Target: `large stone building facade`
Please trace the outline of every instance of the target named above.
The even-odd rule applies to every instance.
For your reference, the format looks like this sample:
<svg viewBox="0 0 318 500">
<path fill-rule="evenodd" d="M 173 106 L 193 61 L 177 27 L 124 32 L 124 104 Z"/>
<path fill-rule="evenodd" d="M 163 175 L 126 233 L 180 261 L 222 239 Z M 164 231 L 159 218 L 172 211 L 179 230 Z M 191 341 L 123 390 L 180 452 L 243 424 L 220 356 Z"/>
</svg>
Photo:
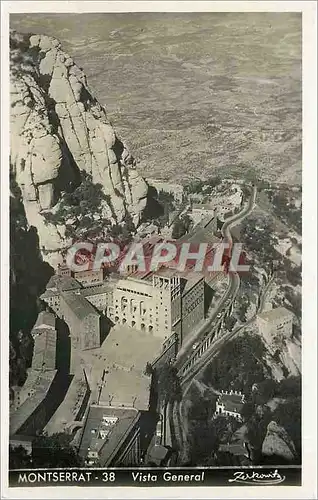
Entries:
<svg viewBox="0 0 318 500">
<path fill-rule="evenodd" d="M 103 268 L 95 270 L 90 270 L 74 272 L 73 277 L 84 287 L 88 287 L 102 284 L 103 282 Z"/>
<path fill-rule="evenodd" d="M 42 310 L 39 314 L 36 322 L 32 330 L 34 341 L 32 364 L 27 373 L 27 379 L 22 387 L 16 388 L 15 393 L 14 401 L 10 409 L 10 437 L 17 433 L 22 434 L 27 434 L 31 436 L 42 430 L 45 425 L 56 409 L 60 401 L 61 391 L 61 382 L 58 371 L 56 368 L 56 354 L 57 332 L 55 329 L 55 316 Z"/>
<path fill-rule="evenodd" d="M 164 276 L 152 275 L 150 280 L 144 279 L 130 278 L 119 280 L 113 291 L 113 305 L 108 307 L 108 314 L 110 319 L 115 323 L 126 324 L 141 331 L 146 330 L 165 339 L 172 334 L 173 331 L 181 331 L 181 299 L 180 278 L 173 276 Z"/>
<path fill-rule="evenodd" d="M 61 309 L 61 293 L 69 291 L 76 291 L 82 288 L 81 287 L 80 283 L 72 277 L 67 275 L 59 275 L 57 274 L 52 276 L 46 286 L 46 290 L 40 297 L 56 314 L 57 316 L 61 317 L 62 314 Z"/>
<path fill-rule="evenodd" d="M 82 350 L 95 348 L 100 346 L 100 315 L 88 301 L 82 295 L 71 292 L 62 292 L 61 297 L 61 316 L 67 323 L 69 327 L 73 346 Z"/>
<path fill-rule="evenodd" d="M 107 314 L 114 323 L 125 324 L 142 331 L 147 331 L 159 336 L 165 341 L 176 333 L 180 345 L 186 337 L 204 318 L 204 278 L 198 273 L 181 273 L 164 267 L 155 273 L 148 273 L 141 279 L 133 276 L 119 280 L 113 290 L 112 305 L 107 308 Z"/>
<path fill-rule="evenodd" d="M 69 328 L 70 332 L 72 346 L 84 350 L 99 347 L 101 342 L 101 328 L 100 313 L 85 296 L 88 289 L 82 287 L 80 283 L 72 277 L 55 275 L 51 279 L 48 284 L 45 292 L 41 295 L 41 299 L 45 301 L 52 310 L 56 313 L 59 318 L 64 319 Z M 106 305 L 103 301 L 102 293 L 100 299 L 101 303 L 101 309 L 105 309 Z M 90 293 L 94 296 L 94 292 L 89 292 L 88 297 L 90 297 Z"/>
<path fill-rule="evenodd" d="M 41 297 L 60 318 L 64 319 L 69 328 L 73 347 L 83 350 L 99 347 L 101 343 L 101 318 L 106 315 L 112 323 L 124 325 L 160 337 L 163 342 L 163 350 L 170 349 L 172 358 L 184 340 L 197 326 L 204 318 L 204 276 L 199 273 L 190 270 L 182 272 L 162 266 L 158 271 L 141 273 L 136 272 L 125 278 L 109 279 L 103 282 L 98 281 L 95 286 L 85 286 L 74 278 L 67 275 L 54 275 L 47 285 L 47 289 Z"/>
<path fill-rule="evenodd" d="M 198 273 L 193 272 L 190 279 L 187 280 L 182 291 L 182 322 L 180 343 L 182 344 L 187 336 L 193 331 L 204 318 L 204 278 Z"/>
</svg>

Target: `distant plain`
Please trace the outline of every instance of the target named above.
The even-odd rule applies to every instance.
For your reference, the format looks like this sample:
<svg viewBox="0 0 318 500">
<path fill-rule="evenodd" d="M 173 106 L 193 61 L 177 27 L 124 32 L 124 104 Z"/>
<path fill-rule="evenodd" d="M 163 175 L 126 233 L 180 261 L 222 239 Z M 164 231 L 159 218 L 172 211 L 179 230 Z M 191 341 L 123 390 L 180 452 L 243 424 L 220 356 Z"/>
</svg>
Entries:
<svg viewBox="0 0 318 500">
<path fill-rule="evenodd" d="M 85 71 L 91 89 L 99 101 L 106 107 L 109 117 L 118 133 L 138 160 L 141 173 L 148 177 L 164 178 L 184 182 L 194 177 L 204 179 L 212 175 L 229 176 L 251 179 L 258 178 L 290 184 L 301 184 L 301 15 L 294 13 L 228 13 L 148 14 L 11 14 L 11 27 L 20 31 L 46 34 L 60 39 L 63 47 Z"/>
</svg>

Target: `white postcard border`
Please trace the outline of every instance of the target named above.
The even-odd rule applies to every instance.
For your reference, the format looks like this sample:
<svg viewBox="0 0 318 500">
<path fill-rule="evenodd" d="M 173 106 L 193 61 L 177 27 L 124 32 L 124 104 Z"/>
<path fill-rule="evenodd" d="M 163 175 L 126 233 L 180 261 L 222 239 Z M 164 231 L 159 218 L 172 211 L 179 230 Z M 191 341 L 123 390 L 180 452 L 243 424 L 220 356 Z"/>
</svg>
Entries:
<svg viewBox="0 0 318 500">
<path fill-rule="evenodd" d="M 63 1 L 1 1 L 1 178 L 1 376 L 1 470 L 2 498 L 68 498 L 72 499 L 91 498 L 233 498 L 261 498 L 265 499 L 278 498 L 316 498 L 317 432 L 317 318 L 316 312 L 317 294 L 317 196 L 317 34 L 317 9 L 315 1 L 148 1 Z M 99 12 L 196 12 L 194 11 L 245 12 L 302 12 L 303 22 L 303 247 L 303 310 L 302 329 L 303 333 L 302 352 L 303 402 L 302 400 L 303 483 L 301 487 L 284 486 L 262 487 L 168 487 L 68 487 L 8 488 L 8 433 L 9 403 L 8 392 L 9 310 L 9 180 L 8 172 L 9 152 L 9 49 L 8 45 L 9 13 L 54 12 L 64 13 Z"/>
</svg>

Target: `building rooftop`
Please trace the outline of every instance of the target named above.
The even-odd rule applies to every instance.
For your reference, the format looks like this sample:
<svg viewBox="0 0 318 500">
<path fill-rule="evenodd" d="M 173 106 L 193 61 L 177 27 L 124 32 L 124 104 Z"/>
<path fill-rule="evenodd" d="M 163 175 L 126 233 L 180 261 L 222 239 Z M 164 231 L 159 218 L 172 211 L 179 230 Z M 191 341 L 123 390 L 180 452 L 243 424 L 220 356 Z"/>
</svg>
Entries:
<svg viewBox="0 0 318 500">
<path fill-rule="evenodd" d="M 145 369 L 148 362 L 152 362 L 158 356 L 162 350 L 162 339 L 153 335 L 149 332 L 143 332 L 124 325 L 116 325 L 110 332 L 106 338 L 102 347 L 106 360 L 103 366 L 105 371 L 103 387 L 100 394 L 100 402 L 107 402 L 111 401 L 112 407 L 118 404 L 143 409 L 148 409 L 149 403 L 151 378 L 144 374 Z"/>
<path fill-rule="evenodd" d="M 56 366 L 56 348 L 57 334 L 55 330 L 47 330 L 34 338 L 34 346 L 32 362 L 32 370 L 55 370 Z"/>
<path fill-rule="evenodd" d="M 74 277 L 65 276 L 53 275 L 50 279 L 46 286 L 47 291 L 48 290 L 57 291 L 62 291 L 75 290 L 83 287 L 81 285 L 76 279 L 72 278 Z"/>
<path fill-rule="evenodd" d="M 55 329 L 55 315 L 49 312 L 45 311 L 41 311 L 38 315 L 35 325 L 33 326 L 33 330 L 40 329 Z"/>
<path fill-rule="evenodd" d="M 21 406 L 16 410 L 10 414 L 10 435 L 16 434 L 31 415 L 45 398 L 49 390 L 57 372 L 56 370 L 41 372 L 30 370 L 26 381 L 23 387 L 30 394 Z"/>
<path fill-rule="evenodd" d="M 150 395 L 151 377 L 145 375 L 136 371 L 132 367 L 131 371 L 127 371 L 121 367 L 113 365 L 111 366 L 106 366 L 106 372 L 109 371 L 104 377 L 104 385 L 100 395 L 99 403 L 103 405 L 107 405 L 117 407 L 122 407 L 135 408 L 142 411 L 148 411 L 149 407 Z"/>
<path fill-rule="evenodd" d="M 144 254 L 147 255 L 148 255 L 150 252 L 152 256 L 152 252 L 155 246 L 156 245 L 164 242 L 164 238 L 162 236 L 158 235 L 154 235 L 148 238 L 144 238 L 139 242 L 142 243 Z"/>
<path fill-rule="evenodd" d="M 49 290 L 47 290 L 41 294 L 40 298 L 43 300 L 44 300 L 50 297 L 55 297 L 59 295 L 60 294 L 59 290 L 55 289 L 56 290 L 51 289 Z"/>
<path fill-rule="evenodd" d="M 69 291 L 65 292 L 62 292 L 61 295 L 64 300 L 78 318 L 78 319 L 82 320 L 88 316 L 89 314 L 93 314 L 99 316 L 98 312 L 95 309 L 86 298 L 82 296 L 80 292 L 76 293 L 74 292 Z"/>
<path fill-rule="evenodd" d="M 212 205 L 210 204 L 193 204 L 192 206 L 192 210 L 199 210 L 214 211 L 215 209 L 216 208 Z"/>
<path fill-rule="evenodd" d="M 80 445 L 79 453 L 82 457 L 86 458 L 89 451 L 98 452 L 98 464 L 104 467 L 110 465 L 112 461 L 116 456 L 119 451 L 122 444 L 128 436 L 130 432 L 139 418 L 140 412 L 135 409 L 128 409 L 118 408 L 96 405 L 92 405 L 89 409 L 83 432 L 82 439 Z"/>
<path fill-rule="evenodd" d="M 293 317 L 293 316 L 292 312 L 287 309 L 283 307 L 279 307 L 259 314 L 258 317 L 259 317 L 265 321 L 271 322 L 281 318 L 288 317 Z"/>
<path fill-rule="evenodd" d="M 154 273 L 150 271 L 143 271 L 145 272 L 140 271 L 142 272 L 137 272 L 128 276 L 125 278 L 123 278 L 123 280 L 127 279 L 127 280 L 131 281 L 145 285 L 145 281 L 152 281 L 152 277 Z M 120 282 L 117 283 L 120 284 Z"/>
<path fill-rule="evenodd" d="M 80 371 L 74 375 L 68 389 L 64 399 L 49 421 L 46 425 L 44 430 L 50 435 L 59 432 L 61 432 L 62 428 L 67 429 L 68 425 L 81 417 L 86 408 L 83 404 L 86 402 L 85 395 L 88 399 L 89 388 L 85 378 L 84 373 Z"/>
<path fill-rule="evenodd" d="M 203 275 L 199 272 L 188 270 L 182 271 L 182 272 L 172 268 L 166 267 L 162 267 L 157 271 L 152 274 L 161 276 L 172 277 L 179 277 L 185 280 L 185 285 L 182 291 L 183 294 L 188 292 L 193 286 L 203 279 Z"/>
<path fill-rule="evenodd" d="M 171 278 L 174 277 L 179 276 L 180 272 L 179 274 L 175 269 L 168 267 L 162 266 L 157 270 L 151 273 L 151 275 L 149 275 L 149 279 L 151 276 L 151 280 L 154 275 L 159 276 Z"/>
<path fill-rule="evenodd" d="M 166 277 L 179 277 L 185 280 L 185 285 L 182 290 L 183 294 L 187 293 L 191 288 L 204 278 L 203 274 L 199 272 L 193 271 L 190 269 L 181 272 L 177 270 L 178 263 L 176 262 L 175 267 L 168 267 L 173 265 L 170 262 L 167 267 L 165 266 L 160 267 L 157 271 L 151 272 L 147 271 L 143 272 L 138 272 L 134 273 L 126 278 L 137 283 L 152 285 L 152 281 L 154 275 Z M 119 286 L 124 286 L 122 282 Z"/>
<path fill-rule="evenodd" d="M 211 244 L 220 242 L 220 239 L 214 235 L 214 218 L 209 216 L 205 220 L 200 222 L 199 224 L 194 227 L 192 231 L 177 240 L 180 244 L 185 242 L 190 243 L 194 243 L 198 244 L 203 243 L 207 243 Z"/>
<path fill-rule="evenodd" d="M 94 286 L 84 288 L 80 290 L 80 294 L 85 297 L 89 296 L 98 295 L 103 293 L 112 292 L 116 283 L 113 281 L 108 281 L 98 285 L 98 284 Z"/>
<path fill-rule="evenodd" d="M 16 434 L 10 437 L 10 444 L 14 442 L 21 442 L 32 443 L 35 438 L 34 436 L 29 436 Z"/>
<path fill-rule="evenodd" d="M 166 458 L 169 452 L 168 448 L 162 445 L 158 444 L 159 445 L 155 445 L 150 449 L 149 454 L 149 461 L 153 462 L 154 463 L 158 466 L 162 465 L 162 463 Z"/>
<path fill-rule="evenodd" d="M 240 413 L 244 404 L 244 396 L 241 394 L 231 392 L 229 393 L 222 393 L 219 397 L 217 402 L 221 405 L 223 404 L 224 406 L 224 410 L 227 411 L 236 412 Z"/>
<path fill-rule="evenodd" d="M 77 271 L 74 271 L 74 275 L 80 277 L 89 275 L 94 276 L 97 274 L 102 276 L 103 274 L 103 270 L 102 268 L 92 269 L 89 268 L 89 269 Z"/>
<path fill-rule="evenodd" d="M 182 275 L 186 281 L 185 287 L 184 288 L 182 292 L 183 295 L 193 288 L 197 283 L 204 279 L 204 275 L 199 272 L 193 271 L 185 271 Z M 181 277 L 181 272 L 180 275 Z"/>
</svg>

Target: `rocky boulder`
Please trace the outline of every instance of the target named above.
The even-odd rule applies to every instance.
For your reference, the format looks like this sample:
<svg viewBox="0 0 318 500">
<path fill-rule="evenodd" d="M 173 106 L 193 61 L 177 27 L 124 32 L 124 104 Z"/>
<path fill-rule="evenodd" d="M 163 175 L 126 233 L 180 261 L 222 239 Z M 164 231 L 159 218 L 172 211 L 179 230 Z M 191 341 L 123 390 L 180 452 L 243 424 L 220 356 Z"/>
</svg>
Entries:
<svg viewBox="0 0 318 500">
<path fill-rule="evenodd" d="M 284 428 L 279 425 L 274 421 L 271 421 L 267 427 L 267 432 L 264 440 L 262 446 L 262 454 L 269 457 L 274 455 L 282 458 L 287 461 L 293 461 L 296 457 L 296 453 L 295 446 L 293 442 Z"/>
</svg>

